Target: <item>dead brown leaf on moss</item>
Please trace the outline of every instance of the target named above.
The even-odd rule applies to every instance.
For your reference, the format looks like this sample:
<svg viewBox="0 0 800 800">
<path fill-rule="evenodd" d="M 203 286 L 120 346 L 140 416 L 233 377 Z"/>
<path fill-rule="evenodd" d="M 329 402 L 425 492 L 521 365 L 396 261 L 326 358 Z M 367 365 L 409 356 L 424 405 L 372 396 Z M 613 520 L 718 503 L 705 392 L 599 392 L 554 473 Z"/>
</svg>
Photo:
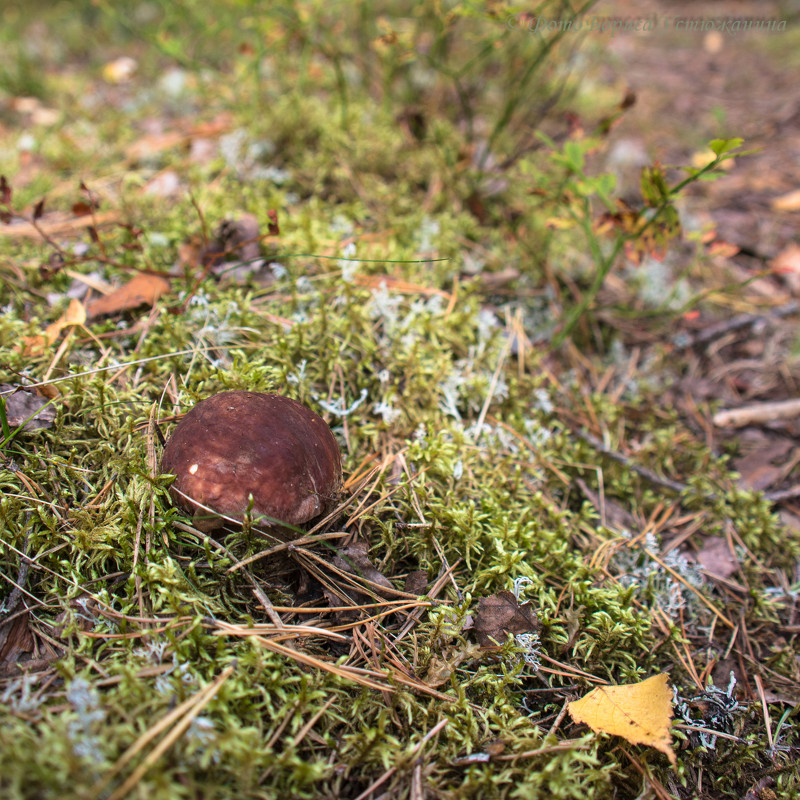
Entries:
<svg viewBox="0 0 800 800">
<path fill-rule="evenodd" d="M 743 487 L 759 490 L 766 490 L 780 482 L 786 472 L 783 465 L 793 448 L 792 441 L 786 438 L 776 439 L 771 439 L 759 431 L 745 432 L 741 438 L 742 446 L 747 452 L 741 457 L 734 460 L 733 465 L 735 469 L 741 476 L 739 483 Z"/>
<path fill-rule="evenodd" d="M 704 542 L 703 546 L 696 556 L 698 561 L 704 570 L 713 575 L 724 579 L 729 577 L 737 571 L 739 567 L 738 561 L 732 553 L 726 539 L 722 537 L 708 537 Z"/>
<path fill-rule="evenodd" d="M 11 617 L 6 622 L 0 622 L 0 670 L 16 663 L 26 654 L 34 650 L 34 639 L 30 628 L 28 611 L 25 611 Z"/>
<path fill-rule="evenodd" d="M 144 305 L 152 306 L 162 295 L 169 291 L 170 285 L 166 279 L 156 275 L 140 273 L 125 284 L 106 296 L 90 302 L 87 309 L 87 317 L 92 318 L 114 314 L 135 309 Z"/>
<path fill-rule="evenodd" d="M 83 326 L 87 318 L 86 309 L 80 300 L 73 298 L 65 311 L 57 320 L 46 327 L 43 333 L 23 337 L 21 343 L 18 347 L 25 355 L 34 356 L 40 354 L 56 342 L 63 330 L 75 326 Z"/>
<path fill-rule="evenodd" d="M 539 622 L 528 603 L 520 604 L 512 592 L 504 590 L 479 600 L 479 609 L 474 622 L 474 628 L 479 644 L 485 648 L 503 646 L 509 634 L 514 636 L 538 631 L 540 626 Z"/>
<path fill-rule="evenodd" d="M 201 259 L 201 263 L 215 267 L 227 261 L 250 262 L 260 258 L 260 227 L 257 217 L 252 214 L 243 214 L 237 219 L 225 220 L 219 224 L 212 238 L 204 250 Z"/>
<path fill-rule="evenodd" d="M 10 428 L 14 429 L 24 424 L 24 430 L 46 429 L 51 427 L 56 413 L 55 408 L 49 404 L 48 399 L 37 394 L 9 384 L 0 384 L 0 395 L 5 395 L 5 411 L 8 424 Z"/>
</svg>

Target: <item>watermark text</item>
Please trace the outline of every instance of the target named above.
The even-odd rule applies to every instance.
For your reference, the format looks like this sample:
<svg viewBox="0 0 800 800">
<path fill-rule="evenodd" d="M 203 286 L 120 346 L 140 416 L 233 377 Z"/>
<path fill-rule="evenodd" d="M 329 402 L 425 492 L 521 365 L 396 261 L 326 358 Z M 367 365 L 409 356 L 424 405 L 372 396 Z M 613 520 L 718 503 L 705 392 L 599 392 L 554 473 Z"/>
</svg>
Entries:
<svg viewBox="0 0 800 800">
<path fill-rule="evenodd" d="M 508 16 L 505 25 L 512 30 L 524 30 L 539 34 L 581 32 L 607 34 L 612 38 L 620 34 L 645 33 L 674 30 L 680 32 L 715 32 L 735 34 L 746 32 L 781 32 L 786 30 L 787 20 L 722 17 L 718 18 L 649 15 L 645 17 L 616 17 L 586 16 L 571 18 L 548 18 L 522 12 Z"/>
</svg>

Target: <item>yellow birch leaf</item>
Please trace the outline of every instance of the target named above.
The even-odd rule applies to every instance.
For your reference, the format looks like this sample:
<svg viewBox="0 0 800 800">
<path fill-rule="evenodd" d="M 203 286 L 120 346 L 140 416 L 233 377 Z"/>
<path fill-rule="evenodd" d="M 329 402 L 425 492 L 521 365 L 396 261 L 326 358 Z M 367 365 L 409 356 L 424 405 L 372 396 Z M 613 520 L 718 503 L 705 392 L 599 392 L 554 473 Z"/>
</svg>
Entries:
<svg viewBox="0 0 800 800">
<path fill-rule="evenodd" d="M 671 744 L 672 694 L 668 685 L 668 674 L 662 673 L 635 684 L 596 688 L 579 700 L 569 704 L 569 712 L 575 722 L 586 724 L 595 731 L 620 736 L 633 744 L 644 744 L 654 747 L 667 755 L 672 765 L 677 763 Z"/>
</svg>

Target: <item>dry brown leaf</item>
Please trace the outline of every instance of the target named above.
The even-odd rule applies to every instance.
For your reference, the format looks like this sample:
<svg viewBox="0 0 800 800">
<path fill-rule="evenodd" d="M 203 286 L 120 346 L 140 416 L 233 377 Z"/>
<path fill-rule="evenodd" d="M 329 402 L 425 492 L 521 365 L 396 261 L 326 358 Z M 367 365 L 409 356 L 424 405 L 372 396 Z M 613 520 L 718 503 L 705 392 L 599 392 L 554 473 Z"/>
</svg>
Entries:
<svg viewBox="0 0 800 800">
<path fill-rule="evenodd" d="M 528 634 L 539 630 L 539 623 L 528 603 L 520 605 L 515 595 L 509 591 L 502 591 L 479 600 L 479 609 L 474 622 L 474 628 L 479 644 L 486 649 L 504 645 L 508 635 Z"/>
<path fill-rule="evenodd" d="M 730 258 L 739 253 L 740 249 L 738 246 L 722 240 L 716 240 L 708 245 L 708 254 L 711 256 L 725 259 Z"/>
<path fill-rule="evenodd" d="M 167 280 L 159 276 L 144 273 L 140 273 L 125 284 L 106 296 L 91 302 L 88 307 L 87 312 L 89 318 L 94 318 L 98 316 L 114 314 L 133 309 L 143 305 L 151 306 L 164 294 L 169 290 L 170 285 Z"/>
<path fill-rule="evenodd" d="M 373 565 L 368 556 L 368 545 L 362 541 L 357 541 L 348 546 L 337 550 L 332 560 L 333 565 L 342 571 L 359 575 L 372 583 L 394 590 L 392 583 Z"/>
<path fill-rule="evenodd" d="M 676 766 L 676 758 L 671 743 L 672 695 L 668 683 L 668 674 L 662 673 L 635 684 L 596 688 L 579 700 L 569 704 L 568 709 L 575 722 L 587 724 L 594 731 L 620 736 L 633 744 L 644 744 L 656 748 L 668 757 L 672 765 Z"/>
<path fill-rule="evenodd" d="M 772 440 L 758 430 L 747 436 L 741 436 L 741 445 L 745 452 L 741 457 L 734 459 L 733 467 L 741 476 L 737 484 L 743 487 L 758 490 L 764 490 L 768 489 L 781 480 L 785 473 L 784 462 L 789 458 L 792 448 L 792 441 L 788 439 L 780 439 Z"/>
<path fill-rule="evenodd" d="M 188 144 L 195 138 L 207 138 L 219 135 L 230 129 L 232 122 L 231 114 L 223 113 L 211 121 L 197 124 L 186 129 L 145 136 L 127 147 L 125 151 L 126 158 L 135 161 L 150 157 L 163 151 Z"/>
<path fill-rule="evenodd" d="M 412 595 L 420 596 L 425 594 L 429 584 L 427 570 L 416 570 L 408 573 L 405 580 L 403 591 Z"/>
<path fill-rule="evenodd" d="M 213 237 L 209 242 L 200 260 L 205 264 L 217 266 L 227 261 L 236 261 L 245 262 L 257 260 L 260 256 L 260 242 L 261 238 L 260 227 L 257 217 L 252 214 L 244 213 L 237 219 L 224 220 L 216 229 Z"/>
<path fill-rule="evenodd" d="M 12 616 L 9 620 L 0 622 L 0 665 L 15 664 L 21 660 L 25 654 L 31 652 L 34 648 L 34 640 L 29 621 L 29 615 L 26 611 L 18 615 Z"/>
<path fill-rule="evenodd" d="M 49 325 L 42 334 L 23 337 L 21 343 L 18 347 L 24 354 L 32 356 L 40 353 L 45 350 L 57 340 L 64 328 L 84 325 L 87 318 L 86 310 L 80 300 L 73 298 L 70 302 L 66 310 L 59 319 Z"/>
<path fill-rule="evenodd" d="M 17 345 L 17 349 L 27 356 L 35 356 L 46 350 L 50 343 L 45 335 L 37 334 L 35 335 L 23 336 L 19 345 Z"/>
<path fill-rule="evenodd" d="M 447 300 L 452 296 L 444 291 L 439 289 L 408 282 L 388 275 L 376 275 L 354 274 L 353 281 L 358 285 L 374 289 L 380 289 L 384 284 L 387 291 L 403 294 L 420 294 L 425 296 L 438 295 Z"/>
<path fill-rule="evenodd" d="M 739 565 L 730 548 L 726 539 L 722 537 L 708 537 L 705 541 L 702 548 L 697 554 L 697 560 L 705 571 L 711 574 L 724 579 L 728 578 L 737 571 Z"/>
<path fill-rule="evenodd" d="M 45 333 L 51 344 L 56 340 L 64 328 L 75 325 L 79 326 L 85 324 L 87 317 L 86 310 L 80 300 L 73 298 L 70 302 L 66 310 L 60 318 L 46 328 Z"/>
<path fill-rule="evenodd" d="M 12 391 L 18 387 L 8 384 L 0 384 L 0 393 L 13 391 L 13 394 L 5 394 L 5 409 L 9 428 L 14 429 L 25 423 L 24 430 L 46 429 L 51 427 L 56 413 L 53 405 L 48 405 L 48 400 L 32 392 L 23 389 Z"/>
</svg>

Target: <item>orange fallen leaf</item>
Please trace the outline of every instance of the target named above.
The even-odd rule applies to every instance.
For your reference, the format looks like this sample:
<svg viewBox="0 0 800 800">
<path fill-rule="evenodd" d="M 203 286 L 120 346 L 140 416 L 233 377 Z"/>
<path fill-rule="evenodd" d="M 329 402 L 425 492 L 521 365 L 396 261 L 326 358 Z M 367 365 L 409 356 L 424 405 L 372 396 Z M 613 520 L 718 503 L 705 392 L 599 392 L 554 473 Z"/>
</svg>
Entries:
<svg viewBox="0 0 800 800">
<path fill-rule="evenodd" d="M 63 329 L 72 326 L 81 326 L 85 324 L 87 317 L 86 309 L 78 299 L 72 299 L 66 310 L 59 319 L 47 326 L 43 333 L 30 336 L 23 337 L 21 344 L 22 352 L 28 355 L 35 355 L 43 351 L 57 340 Z"/>
<path fill-rule="evenodd" d="M 739 246 L 720 240 L 717 240 L 709 245 L 708 251 L 709 255 L 724 258 L 730 258 L 740 252 Z"/>
<path fill-rule="evenodd" d="M 21 342 L 17 347 L 25 356 L 35 356 L 46 350 L 49 345 L 48 338 L 41 334 L 23 336 Z"/>
<path fill-rule="evenodd" d="M 579 700 L 570 703 L 568 709 L 574 721 L 587 724 L 594 731 L 620 736 L 633 744 L 643 744 L 651 746 L 666 754 L 672 765 L 676 766 L 676 757 L 671 745 L 670 725 L 672 717 L 671 692 L 668 685 L 668 674 L 662 673 L 635 684 L 603 687 L 596 688 Z"/>
<path fill-rule="evenodd" d="M 106 296 L 93 301 L 89 305 L 87 311 L 88 318 L 92 318 L 103 315 L 109 315 L 136 308 L 142 305 L 152 306 L 158 298 L 169 290 L 170 285 L 167 280 L 159 276 L 144 273 L 140 273 L 125 284 Z"/>
<path fill-rule="evenodd" d="M 81 302 L 77 299 L 72 299 L 69 304 L 66 310 L 59 319 L 46 328 L 45 334 L 52 344 L 55 341 L 65 327 L 85 324 L 87 317 L 86 310 Z"/>
</svg>

